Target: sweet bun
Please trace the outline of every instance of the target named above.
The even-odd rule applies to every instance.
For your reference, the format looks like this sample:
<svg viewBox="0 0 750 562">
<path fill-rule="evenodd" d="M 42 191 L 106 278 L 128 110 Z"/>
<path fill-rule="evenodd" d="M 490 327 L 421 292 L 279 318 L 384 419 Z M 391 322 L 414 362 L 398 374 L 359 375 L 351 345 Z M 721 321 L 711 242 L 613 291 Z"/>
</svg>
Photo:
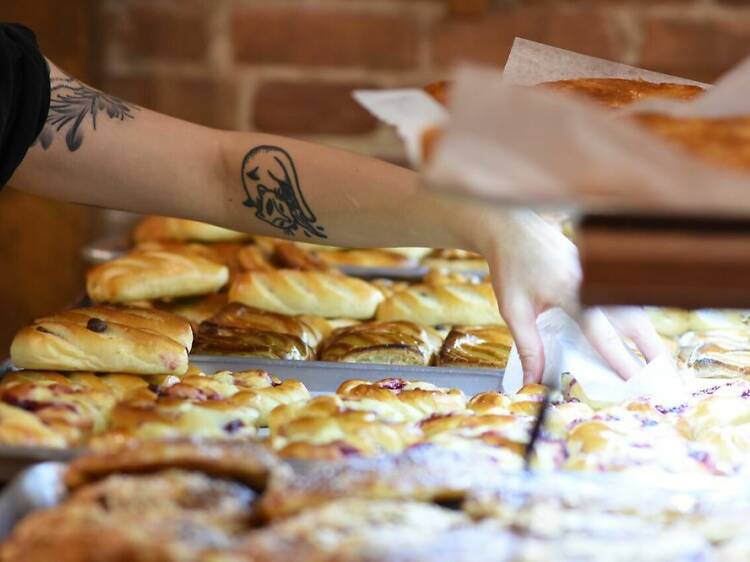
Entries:
<svg viewBox="0 0 750 562">
<path fill-rule="evenodd" d="M 232 283 L 229 293 L 230 302 L 238 302 L 259 309 L 282 314 L 295 315 L 305 314 L 326 317 L 341 317 L 359 319 L 368 319 L 374 316 L 376 308 L 383 298 L 382 293 L 365 281 L 337 274 L 315 271 L 278 270 L 271 272 L 250 272 L 242 274 Z"/>
<path fill-rule="evenodd" d="M 470 325 L 503 324 L 492 287 L 489 283 L 474 284 L 416 285 L 397 292 L 382 302 L 378 308 L 376 319 L 383 321 L 405 320 L 428 326 L 445 325 Z"/>
<path fill-rule="evenodd" d="M 219 291 L 229 280 L 229 271 L 227 267 L 188 251 L 135 250 L 124 256 L 92 268 L 87 275 L 87 292 L 90 298 L 96 302 L 121 303 L 131 301 L 174 298 L 209 294 Z"/>
<path fill-rule="evenodd" d="M 129 311 L 120 315 L 110 309 L 92 308 L 85 312 L 71 311 L 41 319 L 19 331 L 11 344 L 11 359 L 16 367 L 30 369 L 72 371 L 118 372 L 141 374 L 184 374 L 189 363 L 185 345 L 168 336 L 153 330 L 117 322 L 116 320 L 127 321 L 135 316 Z M 153 324 L 141 316 L 136 316 L 141 325 L 162 325 L 162 316 L 168 313 L 157 313 Z M 168 329 L 171 335 L 186 341 L 184 329 Z M 99 310 L 103 317 L 114 318 L 111 322 L 97 316 Z M 155 311 L 143 310 L 137 313 L 151 314 Z"/>
</svg>

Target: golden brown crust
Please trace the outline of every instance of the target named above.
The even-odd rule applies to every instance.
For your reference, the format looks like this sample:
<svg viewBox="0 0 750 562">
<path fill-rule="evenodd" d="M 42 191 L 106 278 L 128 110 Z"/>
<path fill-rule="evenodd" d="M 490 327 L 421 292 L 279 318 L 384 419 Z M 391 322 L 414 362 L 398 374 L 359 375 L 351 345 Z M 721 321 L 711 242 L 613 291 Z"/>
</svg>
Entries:
<svg viewBox="0 0 750 562">
<path fill-rule="evenodd" d="M 4 445 L 28 447 L 40 447 L 63 448 L 71 444 L 65 435 L 61 434 L 45 424 L 34 413 L 3 403 L 0 406 L 0 442 Z"/>
<path fill-rule="evenodd" d="M 693 85 L 666 83 L 659 83 L 640 80 L 613 78 L 579 78 L 542 83 L 537 87 L 583 96 L 612 108 L 619 108 L 648 98 L 663 98 L 681 101 L 688 101 L 700 95 L 704 92 L 703 88 Z"/>
<path fill-rule="evenodd" d="M 656 114 L 641 114 L 633 117 L 637 123 L 662 138 L 681 147 L 691 154 L 714 164 L 742 171 L 750 170 L 750 117 L 712 118 L 687 118 Z"/>
<path fill-rule="evenodd" d="M 237 261 L 241 271 L 271 271 L 277 268 L 271 262 L 268 255 L 264 249 L 257 245 L 245 245 L 237 252 Z"/>
<path fill-rule="evenodd" d="M 187 351 L 184 345 L 167 336 L 149 329 L 145 329 L 98 318 L 95 314 L 125 322 L 138 318 L 136 324 L 163 328 L 170 324 L 176 324 L 168 327 L 170 335 L 186 341 L 184 330 L 172 328 L 181 325 L 189 325 L 183 320 L 165 313 L 148 310 L 117 311 L 95 308 L 85 311 L 70 311 L 40 320 L 18 332 L 11 345 L 11 357 L 15 366 L 20 368 L 70 371 L 123 372 L 142 374 L 183 374 L 187 368 Z M 161 322 L 165 319 L 177 319 L 167 322 Z"/>
<path fill-rule="evenodd" d="M 129 444 L 118 449 L 85 455 L 75 460 L 70 464 L 65 476 L 66 487 L 74 489 L 116 473 L 137 474 L 157 472 L 166 468 L 177 468 L 200 471 L 210 476 L 226 478 L 247 484 L 256 490 L 261 490 L 265 487 L 271 471 L 279 464 L 278 458 L 261 445 L 245 441 L 220 441 L 204 440 L 198 441 L 185 438 L 166 441 L 151 441 Z"/>
<path fill-rule="evenodd" d="M 384 249 L 348 249 L 320 253 L 318 257 L 323 263 L 330 267 L 352 266 L 356 267 L 375 268 L 396 268 L 409 266 L 411 262 L 405 255 L 394 252 Z"/>
<path fill-rule="evenodd" d="M 346 403 L 346 408 L 373 412 L 383 419 L 399 422 L 404 421 L 414 422 L 431 415 L 465 410 L 466 398 L 460 390 L 441 388 L 426 382 L 410 381 L 398 378 L 392 378 L 374 382 L 353 379 L 342 383 L 336 392 Z"/>
<path fill-rule="evenodd" d="M 279 270 L 271 272 L 250 272 L 242 274 L 231 284 L 229 295 L 230 301 L 272 312 L 291 315 L 307 314 L 327 317 L 342 317 L 360 319 L 372 318 L 378 305 L 383 297 L 377 289 L 365 281 L 337 274 L 314 271 Z"/>
<path fill-rule="evenodd" d="M 296 336 L 274 332 L 250 331 L 238 328 L 217 326 L 203 322 L 199 328 L 193 353 L 245 355 L 255 357 L 271 359 L 304 360 L 310 360 L 315 358 L 315 351 Z"/>
<path fill-rule="evenodd" d="M 280 267 L 305 271 L 331 271 L 332 268 L 321 259 L 317 253 L 303 248 L 296 243 L 283 241 L 276 244 L 273 256 L 274 261 L 279 264 Z"/>
<path fill-rule="evenodd" d="M 326 361 L 412 365 L 429 365 L 441 342 L 440 336 L 433 330 L 421 327 L 411 322 L 370 322 L 335 330 L 324 342 L 320 351 L 320 359 Z"/>
<path fill-rule="evenodd" d="M 441 366 L 488 368 L 505 369 L 513 343 L 509 329 L 505 326 L 496 326 L 466 327 L 454 327 L 449 334 L 444 342 L 436 363 Z"/>
<path fill-rule="evenodd" d="M 87 275 L 87 292 L 90 298 L 96 302 L 104 302 L 119 303 L 131 301 L 174 298 L 209 294 L 219 291 L 229 280 L 229 269 L 188 249 L 170 251 L 152 250 L 135 250 L 124 256 L 92 268 Z"/>
<path fill-rule="evenodd" d="M 470 325 L 503 324 L 492 287 L 489 283 L 474 284 L 416 285 L 396 293 L 382 302 L 377 311 L 377 319 L 383 321 L 405 320 L 428 326 L 445 325 Z"/>
<path fill-rule="evenodd" d="M 159 310 L 164 310 L 170 313 L 185 319 L 189 322 L 194 333 L 197 333 L 199 324 L 214 315 L 220 310 L 227 305 L 227 295 L 224 293 L 209 295 L 195 298 L 181 299 L 170 302 L 158 302 L 157 306 Z"/>
<path fill-rule="evenodd" d="M 246 239 L 249 235 L 204 223 L 184 219 L 156 216 L 151 216 L 143 219 L 135 228 L 133 234 L 134 242 L 139 243 L 157 240 L 183 242 L 187 241 L 206 242 L 222 242 Z"/>
<path fill-rule="evenodd" d="M 424 91 L 434 98 L 439 103 L 443 105 L 447 105 L 448 99 L 452 85 L 452 81 L 442 80 L 441 81 L 433 82 L 423 87 Z"/>
</svg>

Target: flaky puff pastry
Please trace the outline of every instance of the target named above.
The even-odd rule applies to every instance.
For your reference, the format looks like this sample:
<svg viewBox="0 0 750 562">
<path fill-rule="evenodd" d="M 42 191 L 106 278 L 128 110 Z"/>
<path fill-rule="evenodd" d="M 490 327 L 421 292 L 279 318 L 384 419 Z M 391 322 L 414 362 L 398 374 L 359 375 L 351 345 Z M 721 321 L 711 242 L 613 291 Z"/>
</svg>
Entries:
<svg viewBox="0 0 750 562">
<path fill-rule="evenodd" d="M 319 356 L 323 361 L 404 365 L 429 365 L 442 340 L 435 330 L 418 326 L 412 322 L 398 321 L 394 322 L 369 322 L 335 330 L 323 343 Z"/>
<path fill-rule="evenodd" d="M 403 421 L 414 422 L 430 415 L 460 411 L 466 409 L 466 396 L 458 389 L 440 388 L 430 383 L 393 378 L 374 382 L 359 380 L 344 381 L 337 390 L 337 394 L 345 400 L 347 408 L 374 412 L 383 419 L 399 422 Z"/>
<path fill-rule="evenodd" d="M 427 326 L 446 325 L 470 325 L 503 324 L 492 287 L 489 283 L 475 284 L 416 285 L 397 292 L 382 302 L 378 308 L 376 319 L 382 321 L 404 320 Z"/>
<path fill-rule="evenodd" d="M 92 268 L 87 275 L 87 293 L 94 302 L 125 303 L 131 301 L 158 299 L 167 299 L 190 296 L 205 295 L 219 291 L 229 281 L 229 271 L 227 267 L 188 251 L 135 250 L 124 256 Z"/>
<path fill-rule="evenodd" d="M 313 315 L 327 318 L 336 317 L 359 319 L 367 319 L 372 318 L 378 305 L 383 299 L 382 293 L 366 281 L 337 274 L 315 271 L 278 270 L 271 272 L 248 272 L 237 277 L 230 287 L 229 300 L 267 311 L 291 315 Z"/>
<path fill-rule="evenodd" d="M 189 328 L 187 321 L 174 317 L 176 324 L 167 331 L 171 336 L 141 326 L 152 326 L 143 319 L 150 315 L 157 319 L 153 324 L 163 329 L 161 320 L 166 313 L 147 310 L 117 314 L 110 309 L 94 308 L 65 312 L 60 315 L 41 319 L 19 331 L 11 344 L 11 357 L 15 367 L 45 370 L 110 372 L 142 374 L 182 374 L 187 370 L 188 360 L 186 345 L 171 338 L 178 337 L 185 343 L 188 339 L 179 325 Z M 138 318 L 138 322 L 133 321 L 134 315 Z"/>
<path fill-rule="evenodd" d="M 544 83 L 538 85 L 539 88 L 579 95 L 595 101 L 612 108 L 620 108 L 645 99 L 660 98 L 682 101 L 690 101 L 704 92 L 703 88 L 694 85 L 652 82 L 638 79 L 604 78 L 578 78 Z"/>
<path fill-rule="evenodd" d="M 513 343 L 513 339 L 507 326 L 501 325 L 494 326 L 466 327 L 454 327 L 445 339 L 437 359 L 437 364 L 441 366 L 488 368 L 505 369 Z"/>
<path fill-rule="evenodd" d="M 134 241 L 138 243 L 157 240 L 164 241 L 174 241 L 183 242 L 187 241 L 206 242 L 221 242 L 242 240 L 249 238 L 247 234 L 204 223 L 190 220 L 157 216 L 151 216 L 143 219 L 135 228 L 133 234 Z"/>
</svg>

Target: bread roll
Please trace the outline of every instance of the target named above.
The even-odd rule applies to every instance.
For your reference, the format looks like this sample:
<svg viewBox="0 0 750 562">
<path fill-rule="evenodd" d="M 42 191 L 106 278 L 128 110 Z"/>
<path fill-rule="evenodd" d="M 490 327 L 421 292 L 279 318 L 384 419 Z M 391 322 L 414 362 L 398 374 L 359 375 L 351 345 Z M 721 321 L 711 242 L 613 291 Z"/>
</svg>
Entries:
<svg viewBox="0 0 750 562">
<path fill-rule="evenodd" d="M 492 286 L 488 283 L 474 285 L 466 284 L 449 284 L 434 286 L 416 285 L 396 293 L 380 304 L 376 316 L 377 320 L 386 321 L 405 320 L 428 326 L 445 325 L 470 325 L 505 324 L 499 313 Z"/>
<path fill-rule="evenodd" d="M 182 344 L 168 336 L 153 330 L 110 321 L 95 316 L 95 311 L 85 324 L 80 313 L 76 311 L 42 319 L 19 331 L 11 344 L 11 359 L 16 367 L 31 369 L 73 371 L 118 372 L 141 374 L 181 374 L 186 372 L 188 364 L 187 348 Z M 140 312 L 153 313 L 145 310 Z"/>
<path fill-rule="evenodd" d="M 398 365 L 429 365 L 441 342 L 440 336 L 429 328 L 423 328 L 411 322 L 398 321 L 400 322 L 370 322 L 336 330 L 324 342 L 319 355 L 321 360 L 326 361 L 361 363 L 374 363 Z"/>
<path fill-rule="evenodd" d="M 157 216 L 151 216 L 143 219 L 134 230 L 133 237 L 136 243 L 156 240 L 169 241 L 175 241 L 220 242 L 247 239 L 249 235 L 209 224 L 190 220 Z"/>
<path fill-rule="evenodd" d="M 95 267 L 87 273 L 87 291 L 90 298 L 96 302 L 121 303 L 140 300 L 163 299 L 210 294 L 219 291 L 229 280 L 229 269 L 189 251 L 151 251 L 134 251 L 125 256 Z"/>
<path fill-rule="evenodd" d="M 271 272 L 248 272 L 237 277 L 230 287 L 229 296 L 230 302 L 239 302 L 249 306 L 277 313 L 292 315 L 309 314 L 328 318 L 341 317 L 360 319 L 372 318 L 378 305 L 383 299 L 382 293 L 365 281 L 341 275 L 315 271 L 278 270 Z"/>
<path fill-rule="evenodd" d="M 505 326 L 497 326 L 463 327 L 454 327 L 447 337 L 440 351 L 437 362 L 439 366 L 488 368 L 505 369 L 513 342 L 509 329 Z"/>
</svg>

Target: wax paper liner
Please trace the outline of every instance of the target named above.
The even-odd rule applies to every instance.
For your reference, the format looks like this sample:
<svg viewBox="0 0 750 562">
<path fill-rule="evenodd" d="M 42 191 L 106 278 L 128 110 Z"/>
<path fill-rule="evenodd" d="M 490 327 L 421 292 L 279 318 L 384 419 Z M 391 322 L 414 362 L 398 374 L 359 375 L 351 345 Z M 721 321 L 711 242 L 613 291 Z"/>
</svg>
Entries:
<svg viewBox="0 0 750 562">
<path fill-rule="evenodd" d="M 576 322 L 560 309 L 554 309 L 541 314 L 537 322 L 545 351 L 545 370 L 542 382 L 551 388 L 559 388 L 561 374 L 566 373 L 573 375 L 588 398 L 595 402 L 616 404 L 636 397 L 649 397 L 661 404 L 668 405 L 679 404 L 687 398 L 689 391 L 675 365 L 674 358 L 666 355 L 658 357 L 645 366 L 638 374 L 627 381 L 622 380 L 607 366 L 588 342 Z M 523 374 L 517 350 L 513 347 L 504 376 L 504 391 L 510 393 L 517 391 L 523 383 Z"/>
<path fill-rule="evenodd" d="M 505 73 L 493 69 L 465 66 L 458 70 L 452 91 L 450 119 L 446 122 L 442 138 L 425 173 L 428 185 L 464 196 L 468 195 L 509 205 L 557 206 L 594 212 L 679 213 L 722 216 L 750 216 L 750 175 L 708 164 L 642 129 L 622 115 L 638 111 L 657 111 L 689 116 L 725 117 L 750 114 L 750 59 L 742 63 L 693 102 L 645 101 L 621 111 L 608 110 L 585 99 L 539 89 L 516 87 L 545 81 L 584 76 L 639 78 L 661 81 L 691 82 L 681 79 L 585 56 L 517 39 Z"/>
</svg>

